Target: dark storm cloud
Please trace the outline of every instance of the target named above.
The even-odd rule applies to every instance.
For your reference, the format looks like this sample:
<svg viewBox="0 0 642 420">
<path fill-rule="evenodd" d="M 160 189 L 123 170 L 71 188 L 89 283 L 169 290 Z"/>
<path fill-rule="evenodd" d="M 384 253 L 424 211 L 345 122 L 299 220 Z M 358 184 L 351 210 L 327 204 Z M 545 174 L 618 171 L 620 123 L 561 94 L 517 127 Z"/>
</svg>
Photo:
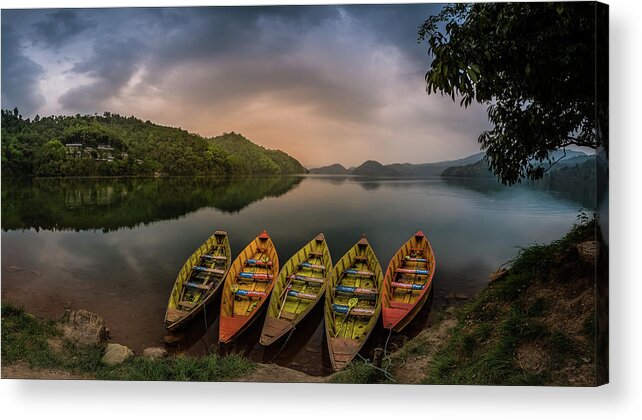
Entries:
<svg viewBox="0 0 642 420">
<path fill-rule="evenodd" d="M 63 9 L 49 13 L 45 19 L 34 23 L 34 41 L 41 43 L 47 47 L 59 47 L 75 37 L 87 29 L 92 25 L 92 21 L 88 19 L 81 19 L 74 10 L 67 9 Z"/>
<path fill-rule="evenodd" d="M 426 60 L 416 41 L 416 28 L 430 12 L 439 6 L 362 6 L 223 8 L 191 9 L 183 15 L 184 21 L 170 32 L 157 38 L 147 66 L 149 83 L 160 82 L 170 69 L 190 63 L 211 63 L 213 71 L 201 80 L 190 79 L 178 82 L 184 95 L 198 102 L 211 101 L 214 97 L 221 105 L 251 95 L 277 92 L 294 100 L 312 102 L 317 110 L 333 117 L 361 119 L 373 116 L 380 101 L 377 86 L 370 83 L 364 73 L 373 69 L 361 68 L 346 74 L 345 70 L 370 64 L 349 61 L 365 50 L 388 47 L 393 47 L 412 61 Z M 370 38 L 372 44 L 357 46 L 361 51 L 350 51 L 340 57 L 325 44 L 338 37 L 332 23 L 349 18 L 355 33 L 364 32 L 375 35 Z M 305 44 L 308 60 L 293 59 L 307 35 L 316 31 L 315 43 Z M 333 64 L 324 68 L 317 65 L 324 61 Z M 335 46 L 341 47 L 342 40 L 338 39 Z"/>
<path fill-rule="evenodd" d="M 409 58 L 422 65 L 426 66 L 428 62 L 428 56 L 426 48 L 418 43 L 418 29 L 428 16 L 438 13 L 444 5 L 441 4 L 410 4 L 402 6 L 394 5 L 373 5 L 360 7 L 354 6 L 346 6 L 347 10 L 353 13 L 359 21 L 368 27 L 380 42 L 394 45 Z"/>
<path fill-rule="evenodd" d="M 152 68 L 162 71 L 165 67 L 169 67 L 187 62 L 206 62 L 250 55 L 254 57 L 278 57 L 286 53 L 296 46 L 297 37 L 315 27 L 326 19 L 334 19 L 338 17 L 338 10 L 333 7 L 218 7 L 214 8 L 194 8 L 186 9 L 178 15 L 174 14 L 175 24 L 170 32 L 164 29 L 149 47 L 154 51 Z M 177 9 L 167 9 L 167 14 L 171 14 Z"/>
<path fill-rule="evenodd" d="M 2 79 L 1 83 L 2 95 L 2 108 L 11 108 L 18 107 L 20 111 L 26 115 L 32 115 L 40 106 L 44 104 L 45 100 L 38 87 L 38 82 L 44 73 L 42 67 L 33 61 L 24 54 L 21 40 L 13 26 L 9 23 L 4 23 L 7 16 L 3 11 L 2 16 L 2 40 L 1 44 L 2 50 Z"/>
<path fill-rule="evenodd" d="M 92 82 L 72 87 L 58 99 L 61 105 L 73 112 L 84 112 L 101 108 L 106 100 L 117 96 L 139 68 L 145 67 L 145 81 L 151 85 L 160 84 L 174 68 L 190 63 L 210 63 L 214 65 L 212 74 L 230 75 L 230 68 L 240 72 L 242 80 L 229 79 L 225 84 L 236 87 L 231 90 L 209 77 L 211 84 L 195 91 L 206 97 L 214 92 L 221 101 L 232 101 L 249 90 L 256 92 L 281 90 L 282 94 L 301 99 L 316 98 L 318 108 L 348 117 L 353 113 L 355 117 L 362 117 L 370 112 L 377 95 L 370 89 L 362 89 L 357 81 L 345 80 L 340 73 L 328 76 L 304 62 L 293 63 L 290 56 L 299 46 L 301 38 L 328 22 L 348 17 L 352 18 L 357 31 L 368 31 L 374 34 L 373 43 L 391 45 L 415 61 L 424 56 L 416 41 L 416 29 L 425 17 L 440 5 L 328 6 L 224 7 L 104 9 L 72 9 L 34 12 L 41 18 L 31 25 L 32 33 L 24 38 L 49 47 L 59 48 L 74 40 L 83 39 L 92 45 L 93 53 L 75 64 L 70 71 L 93 78 Z M 241 63 L 249 59 L 264 68 L 239 69 Z M 324 54 L 323 45 L 308 45 L 312 54 Z M 334 37 L 329 24 L 325 32 L 317 41 Z M 350 66 L 340 56 L 336 66 Z M 22 88 L 26 90 L 35 88 L 32 82 Z M 266 59 L 263 63 L 256 62 L 260 58 Z"/>
<path fill-rule="evenodd" d="M 112 30 L 102 31 L 97 27 L 93 54 L 71 68 L 70 72 L 90 76 L 94 82 L 76 86 L 60 97 L 59 102 L 72 112 L 100 109 L 106 99 L 117 96 L 121 88 L 127 84 L 138 68 L 145 66 L 145 82 L 149 85 L 161 85 L 166 77 L 173 69 L 190 64 L 212 64 L 212 75 L 220 75 L 215 79 L 208 77 L 209 85 L 196 87 L 193 92 L 187 91 L 182 93 L 200 95 L 204 101 L 216 94 L 217 101 L 231 101 L 250 91 L 255 92 L 280 90 L 297 96 L 313 97 L 312 89 L 327 93 L 334 91 L 348 93 L 352 90 L 343 80 L 332 83 L 304 63 L 297 65 L 283 62 L 296 46 L 298 37 L 328 19 L 337 19 L 340 10 L 332 7 L 222 7 L 212 8 L 115 10 L 101 19 L 101 26 Z M 137 35 L 138 42 L 115 42 L 110 39 L 115 34 Z M 239 62 L 261 58 L 267 60 L 250 69 L 240 67 Z M 42 34 L 42 27 L 52 28 L 50 16 L 44 25 L 38 24 L 38 33 Z M 97 20 L 96 11 L 88 13 L 87 19 Z M 353 92 L 353 101 L 359 98 L 360 92 Z M 53 36 L 51 42 L 62 43 Z M 189 85 L 190 78 L 186 78 L 184 84 Z M 332 108 L 341 109 L 340 103 Z M 192 101 L 200 101 L 197 96 Z"/>
<path fill-rule="evenodd" d="M 104 101 L 118 94 L 123 87 L 128 83 L 138 67 L 142 49 L 142 44 L 135 39 L 127 39 L 123 40 L 106 40 L 102 43 L 95 45 L 92 56 L 86 60 L 76 63 L 69 72 L 86 75 L 95 80 L 91 83 L 72 88 L 59 98 L 59 102 L 68 109 L 95 112 L 102 111 L 101 107 Z"/>
</svg>

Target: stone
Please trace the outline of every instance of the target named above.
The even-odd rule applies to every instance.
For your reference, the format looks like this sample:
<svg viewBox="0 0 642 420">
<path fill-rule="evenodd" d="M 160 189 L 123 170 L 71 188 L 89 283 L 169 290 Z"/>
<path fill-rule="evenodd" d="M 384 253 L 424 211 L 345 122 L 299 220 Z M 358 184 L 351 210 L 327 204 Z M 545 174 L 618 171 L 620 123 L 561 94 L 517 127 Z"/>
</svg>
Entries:
<svg viewBox="0 0 642 420">
<path fill-rule="evenodd" d="M 159 359 L 167 357 L 168 353 L 166 349 L 158 347 L 150 347 L 143 350 L 143 357 L 147 357 L 153 359 Z"/>
<path fill-rule="evenodd" d="M 107 334 L 104 320 L 100 316 L 85 310 L 66 310 L 61 319 L 60 327 L 65 338 L 75 343 L 83 345 L 96 345 L 104 342 L 107 338 Z"/>
<path fill-rule="evenodd" d="M 105 353 L 102 359 L 103 363 L 111 366 L 116 365 L 122 363 L 129 358 L 133 356 L 133 351 L 126 346 L 114 343 L 111 343 L 107 345 Z"/>
<path fill-rule="evenodd" d="M 586 241 L 576 245 L 580 259 L 585 262 L 589 264 L 595 265 L 596 263 L 599 251 L 598 243 L 595 241 Z"/>
</svg>

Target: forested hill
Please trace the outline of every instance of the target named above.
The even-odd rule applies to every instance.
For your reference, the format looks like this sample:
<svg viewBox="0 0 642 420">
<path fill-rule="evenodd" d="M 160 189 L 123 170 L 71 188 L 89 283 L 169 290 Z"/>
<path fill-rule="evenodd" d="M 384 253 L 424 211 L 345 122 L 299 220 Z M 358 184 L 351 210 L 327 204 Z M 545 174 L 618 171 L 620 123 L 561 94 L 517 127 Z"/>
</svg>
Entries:
<svg viewBox="0 0 642 420">
<path fill-rule="evenodd" d="M 472 177 L 489 177 L 494 178 L 495 176 L 483 156 L 477 160 L 471 163 L 450 166 L 440 174 L 445 177 L 463 177 L 467 178 Z M 582 152 L 570 150 L 565 151 L 561 150 L 556 150 L 550 154 L 552 162 L 557 162 L 551 167 L 557 170 L 563 167 L 572 166 L 586 161 L 592 159 L 592 157 Z M 542 167 L 548 167 L 551 163 L 541 162 Z M 536 165 L 540 163 L 532 161 Z"/>
<path fill-rule="evenodd" d="M 233 132 L 213 138 L 207 138 L 178 128 L 162 126 L 133 117 L 126 117 L 106 112 L 102 115 L 37 117 L 25 120 L 17 111 L 2 110 L 2 174 L 8 176 L 78 176 L 151 175 L 157 173 L 172 175 L 284 174 L 305 173 L 306 169 L 295 159 L 280 150 L 268 150 Z"/>
</svg>

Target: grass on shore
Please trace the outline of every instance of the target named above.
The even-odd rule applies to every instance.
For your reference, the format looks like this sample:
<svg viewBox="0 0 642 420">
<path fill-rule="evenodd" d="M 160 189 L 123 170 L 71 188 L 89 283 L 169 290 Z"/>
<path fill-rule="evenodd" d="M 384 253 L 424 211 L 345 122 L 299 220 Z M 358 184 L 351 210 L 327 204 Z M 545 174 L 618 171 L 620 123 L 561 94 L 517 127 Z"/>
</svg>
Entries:
<svg viewBox="0 0 642 420">
<path fill-rule="evenodd" d="M 170 357 L 158 360 L 136 356 L 129 359 L 122 364 L 114 366 L 104 365 L 101 360 L 104 353 L 104 346 L 81 346 L 62 339 L 60 332 L 53 321 L 38 319 L 20 308 L 2 304 L 2 365 L 9 365 L 21 362 L 32 369 L 58 369 L 89 378 L 113 380 L 188 381 L 230 381 L 249 373 L 256 367 L 251 361 L 235 354 L 226 356 L 210 355 L 202 358 L 186 357 Z"/>
<path fill-rule="evenodd" d="M 471 301 L 456 312 L 458 322 L 447 344 L 436 354 L 422 383 L 429 384 L 494 384 L 517 385 L 550 385 L 591 384 L 595 374 L 594 353 L 595 331 L 595 312 L 591 300 L 594 277 L 593 266 L 580 262 L 575 246 L 579 242 L 595 239 L 595 221 L 580 216 L 578 223 L 561 239 L 546 245 L 535 245 L 522 250 L 515 259 L 507 276 L 491 284 Z M 571 315 L 561 313 L 571 307 L 581 308 Z M 412 351 L 422 353 L 425 349 L 417 348 Z"/>
<path fill-rule="evenodd" d="M 376 368 L 370 363 L 359 360 L 351 363 L 343 370 L 333 374 L 330 380 L 331 383 L 346 384 L 363 384 L 390 383 L 386 379 L 384 373 L 380 370 Z"/>
</svg>

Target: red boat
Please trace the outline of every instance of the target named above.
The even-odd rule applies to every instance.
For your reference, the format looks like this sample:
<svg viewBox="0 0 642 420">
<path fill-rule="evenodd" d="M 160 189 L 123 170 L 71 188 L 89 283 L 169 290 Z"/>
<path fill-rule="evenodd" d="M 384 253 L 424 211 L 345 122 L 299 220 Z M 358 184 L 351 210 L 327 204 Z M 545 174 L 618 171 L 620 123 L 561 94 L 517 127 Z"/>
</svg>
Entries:
<svg viewBox="0 0 642 420">
<path fill-rule="evenodd" d="M 422 231 L 417 231 L 397 252 L 391 260 L 385 273 L 382 295 L 382 308 L 384 328 L 399 332 L 415 317 L 428 298 L 435 269 L 435 259 L 432 247 Z"/>
</svg>

